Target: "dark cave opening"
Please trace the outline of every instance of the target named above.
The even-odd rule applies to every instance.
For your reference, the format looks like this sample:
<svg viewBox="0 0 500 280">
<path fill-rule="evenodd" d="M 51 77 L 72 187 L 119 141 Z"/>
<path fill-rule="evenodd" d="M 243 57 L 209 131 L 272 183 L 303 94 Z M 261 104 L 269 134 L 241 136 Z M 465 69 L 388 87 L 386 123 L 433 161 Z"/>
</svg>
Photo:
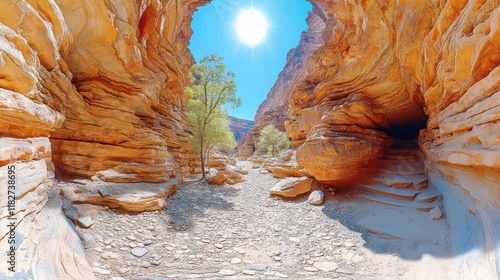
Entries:
<svg viewBox="0 0 500 280">
<path fill-rule="evenodd" d="M 421 129 L 427 128 L 427 122 L 428 118 L 427 116 L 411 123 L 401 124 L 394 124 L 390 126 L 392 127 L 384 132 L 388 135 L 394 138 L 404 140 L 408 140 L 417 138 Z"/>
</svg>

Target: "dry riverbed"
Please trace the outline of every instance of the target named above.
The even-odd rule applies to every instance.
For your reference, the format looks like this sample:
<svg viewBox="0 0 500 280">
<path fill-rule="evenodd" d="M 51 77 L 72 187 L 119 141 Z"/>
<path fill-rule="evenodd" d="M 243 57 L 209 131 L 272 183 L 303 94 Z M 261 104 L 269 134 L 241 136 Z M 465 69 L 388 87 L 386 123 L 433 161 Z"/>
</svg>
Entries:
<svg viewBox="0 0 500 280">
<path fill-rule="evenodd" d="M 385 240 L 368 234 L 355 227 L 356 213 L 369 212 L 370 208 L 360 209 L 355 192 L 335 194 L 327 194 L 327 201 L 321 206 L 308 205 L 306 196 L 295 200 L 285 200 L 269 196 L 268 189 L 279 180 L 268 174 L 260 174 L 261 169 L 252 169 L 250 162 L 238 162 L 238 166 L 244 167 L 250 170 L 245 182 L 232 186 L 212 186 L 200 181 L 185 182 L 174 196 L 168 199 L 168 208 L 162 211 L 133 214 L 92 206 L 80 206 L 80 210 L 94 218 L 94 225 L 88 229 L 77 229 L 84 242 L 87 258 L 92 266 L 98 279 L 305 279 L 403 279 L 413 261 L 398 256 L 398 251 L 404 246 L 404 242 Z"/>
</svg>

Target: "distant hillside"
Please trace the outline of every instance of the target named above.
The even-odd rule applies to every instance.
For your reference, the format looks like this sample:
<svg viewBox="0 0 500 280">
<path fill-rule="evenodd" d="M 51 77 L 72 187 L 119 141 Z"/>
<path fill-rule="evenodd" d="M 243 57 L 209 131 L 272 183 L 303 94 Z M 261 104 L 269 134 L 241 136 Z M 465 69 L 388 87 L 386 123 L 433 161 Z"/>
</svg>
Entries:
<svg viewBox="0 0 500 280">
<path fill-rule="evenodd" d="M 254 121 L 240 119 L 235 117 L 229 116 L 229 120 L 231 121 L 230 127 L 234 134 L 236 139 L 236 141 L 238 141 L 243 138 L 246 134 L 254 125 Z"/>
</svg>

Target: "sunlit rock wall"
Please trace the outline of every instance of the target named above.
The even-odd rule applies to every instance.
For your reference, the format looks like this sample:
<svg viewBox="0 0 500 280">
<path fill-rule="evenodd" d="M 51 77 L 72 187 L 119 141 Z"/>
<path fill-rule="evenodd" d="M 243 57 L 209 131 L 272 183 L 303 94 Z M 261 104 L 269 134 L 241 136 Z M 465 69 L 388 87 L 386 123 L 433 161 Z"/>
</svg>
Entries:
<svg viewBox="0 0 500 280">
<path fill-rule="evenodd" d="M 55 175 L 62 178 L 91 177 L 114 182 L 141 182 L 160 183 L 190 172 L 187 144 L 187 128 L 184 112 L 186 98 L 181 89 L 187 83 L 187 73 L 193 61 L 187 46 L 192 32 L 190 28 L 191 17 L 197 6 L 204 4 L 209 0 L 117 1 L 113 0 L 75 1 L 41 0 L 0 0 L 0 182 L 3 189 L 0 195 L 2 210 L 1 215 L 0 244 L 3 256 L 7 251 L 9 213 L 7 203 L 8 167 L 14 165 L 16 172 L 16 206 L 13 214 L 16 221 L 17 273 L 13 279 L 92 279 L 93 274 L 85 259 L 78 237 L 61 212 L 61 202 L 55 194 L 47 204 Z M 0 271 L 7 272 L 8 263 L 1 261 Z"/>
<path fill-rule="evenodd" d="M 332 182 L 355 182 L 370 161 L 382 155 L 384 147 L 392 142 L 389 136 L 410 137 L 420 134 L 420 143 L 425 155 L 430 183 L 438 187 L 445 196 L 445 209 L 454 235 L 453 246 L 455 256 L 462 256 L 463 266 L 462 279 L 496 279 L 500 275 L 499 248 L 500 166 L 500 0 L 402 1 L 313 0 L 315 17 L 322 19 L 322 24 L 310 25 L 308 32 L 320 32 L 321 46 L 302 53 L 301 67 L 286 86 L 279 86 L 284 92 L 270 94 L 270 99 L 288 97 L 288 120 L 285 126 L 297 150 L 296 161 L 318 180 Z M 264 104 L 274 104 L 277 100 L 266 100 Z M 266 118 L 259 114 L 256 123 Z M 291 57 L 289 64 L 298 58 Z"/>
<path fill-rule="evenodd" d="M 256 151 L 258 139 L 260 135 L 260 131 L 269 124 L 273 124 L 280 130 L 285 131 L 285 123 L 288 119 L 288 101 L 292 88 L 296 86 L 295 81 L 299 80 L 306 74 L 307 70 L 303 66 L 304 61 L 308 60 L 310 53 L 322 46 L 321 35 L 325 25 L 322 19 L 315 13 L 310 13 L 306 21 L 311 28 L 307 31 L 302 33 L 299 44 L 296 48 L 289 51 L 287 55 L 287 62 L 284 68 L 278 77 L 277 81 L 268 94 L 266 99 L 259 107 L 255 117 L 254 126 L 239 143 L 238 148 L 238 153 L 243 156 L 250 156 Z"/>
</svg>

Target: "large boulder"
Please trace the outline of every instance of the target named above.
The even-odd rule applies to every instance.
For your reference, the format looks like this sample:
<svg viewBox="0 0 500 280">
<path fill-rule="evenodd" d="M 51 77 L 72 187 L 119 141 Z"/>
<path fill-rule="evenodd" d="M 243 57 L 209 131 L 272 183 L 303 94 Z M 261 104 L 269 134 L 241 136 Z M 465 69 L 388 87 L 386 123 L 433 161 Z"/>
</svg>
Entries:
<svg viewBox="0 0 500 280">
<path fill-rule="evenodd" d="M 297 164 L 296 159 L 296 150 L 291 150 L 285 152 L 277 159 L 266 162 L 265 168 L 272 173 L 274 178 L 297 177 L 310 177 L 310 175 L 305 168 Z"/>
<path fill-rule="evenodd" d="M 281 180 L 277 183 L 269 190 L 270 194 L 284 197 L 293 198 L 298 196 L 302 194 L 308 193 L 312 188 L 312 179 L 307 177 L 301 177 L 297 178 L 295 177 L 286 178 Z"/>
<path fill-rule="evenodd" d="M 214 185 L 221 185 L 225 183 L 229 184 L 231 185 L 240 183 L 244 181 L 244 180 L 240 173 L 236 171 L 224 170 L 220 170 L 222 171 L 217 171 L 215 174 L 208 177 L 207 180 L 208 183 Z"/>
<path fill-rule="evenodd" d="M 177 191 L 179 183 L 178 179 L 174 178 L 167 182 L 155 184 L 153 183 L 115 183 L 99 181 L 83 180 L 75 180 L 71 182 L 60 182 L 60 187 L 64 190 L 64 194 L 67 199 L 76 203 L 85 203 L 104 206 L 108 206 L 111 208 L 121 208 L 130 211 L 136 212 L 161 210 L 167 206 L 166 200 Z M 107 196 L 101 195 L 104 185 L 107 192 Z"/>
</svg>

